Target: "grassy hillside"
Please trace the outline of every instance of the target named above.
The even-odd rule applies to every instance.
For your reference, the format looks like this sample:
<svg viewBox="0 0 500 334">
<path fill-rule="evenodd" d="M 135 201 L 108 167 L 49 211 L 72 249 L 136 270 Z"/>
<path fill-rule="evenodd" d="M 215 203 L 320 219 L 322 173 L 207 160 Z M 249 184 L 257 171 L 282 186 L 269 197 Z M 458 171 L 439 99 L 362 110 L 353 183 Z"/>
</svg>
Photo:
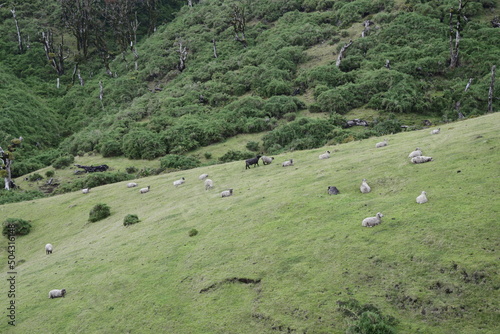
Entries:
<svg viewBox="0 0 500 334">
<path fill-rule="evenodd" d="M 357 319 L 342 316 L 337 303 L 353 299 L 376 306 L 382 315 L 398 319 L 396 330 L 401 333 L 496 333 L 500 319 L 498 258 L 499 244 L 498 150 L 500 113 L 442 126 L 440 135 L 431 135 L 429 129 L 387 136 L 389 146 L 375 149 L 376 138 L 278 155 L 272 164 L 245 170 L 243 162 L 228 163 L 139 179 L 140 187 L 151 185 L 150 193 L 140 195 L 137 188 L 127 189 L 124 182 L 95 188 L 87 195 L 77 192 L 26 202 L 0 206 L 3 218 L 16 217 L 33 221 L 31 234 L 16 238 L 16 328 L 7 325 L 7 293 L 2 294 L 2 333 L 291 333 L 344 333 Z M 99 202 L 111 206 L 111 217 L 95 223 L 87 223 L 90 209 Z M 409 163 L 407 156 L 417 146 L 436 161 L 419 165 Z M 373 228 L 361 228 L 361 220 L 378 212 L 384 213 L 383 223 Z M 2 292 L 8 290 L 5 239 L 2 248 Z M 207 172 L 215 183 L 215 190 L 205 191 L 197 176 Z M 48 299 L 48 290 L 67 288 L 67 298 Z M 142 222 L 128 227 L 122 226 L 126 214 L 137 214 Z M 372 193 L 362 195 L 358 188 L 363 177 L 372 185 Z M 420 206 L 415 200 L 422 190 L 427 191 L 429 202 Z M 329 196 L 325 191 L 330 184 L 339 188 L 341 195 Z M 220 198 L 220 191 L 234 187 L 234 197 Z M 46 256 L 43 247 L 48 241 L 54 245 L 54 253 Z M 329 160 L 319 160 L 318 155 L 328 149 L 333 153 Z M 186 184 L 175 189 L 171 182 L 186 177 Z M 280 162 L 293 158 L 296 166 L 283 168 Z M 187 235 L 191 229 L 199 230 L 196 236 Z"/>
</svg>

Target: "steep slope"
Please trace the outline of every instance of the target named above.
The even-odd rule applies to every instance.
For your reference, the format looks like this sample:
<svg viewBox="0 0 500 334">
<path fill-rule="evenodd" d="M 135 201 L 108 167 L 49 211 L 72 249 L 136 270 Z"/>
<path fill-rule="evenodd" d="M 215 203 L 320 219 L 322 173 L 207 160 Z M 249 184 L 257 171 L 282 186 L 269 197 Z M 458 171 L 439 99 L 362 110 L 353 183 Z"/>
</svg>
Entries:
<svg viewBox="0 0 500 334">
<path fill-rule="evenodd" d="M 430 129 L 390 135 L 388 147 L 374 148 L 378 138 L 278 155 L 271 165 L 245 169 L 243 162 L 227 163 L 140 179 L 138 187 L 151 186 L 151 192 L 141 195 L 137 188 L 127 189 L 124 182 L 95 188 L 87 195 L 76 192 L 28 202 L 4 205 L 0 209 L 3 217 L 17 217 L 33 221 L 31 234 L 15 239 L 16 277 L 15 286 L 16 328 L 7 325 L 8 300 L 4 298 L 0 331 L 7 333 L 115 333 L 138 332 L 201 333 L 341 333 L 356 320 L 344 319 L 336 302 L 354 299 L 377 306 L 383 314 L 398 319 L 397 330 L 406 333 L 494 333 L 500 320 L 498 260 L 499 241 L 498 222 L 498 155 L 500 113 L 442 126 L 440 135 L 430 135 Z M 110 205 L 112 215 L 103 221 L 87 223 L 89 211 L 97 202 Z M 407 156 L 416 146 L 435 160 L 419 166 L 409 163 Z M 361 228 L 361 220 L 377 212 L 385 214 L 382 224 L 373 228 Z M 215 183 L 214 191 L 205 191 L 197 176 L 207 172 Z M 65 288 L 68 292 L 64 299 L 47 299 L 48 290 Z M 142 222 L 128 227 L 122 225 L 126 214 L 137 214 Z M 372 193 L 361 194 L 358 187 L 364 177 L 372 187 Z M 5 260 L 0 278 L 5 292 L 8 287 L 8 271 Z M 414 202 L 422 190 L 427 191 L 429 202 L 420 206 Z M 335 196 L 326 195 L 328 185 L 337 186 L 341 193 Z M 220 191 L 234 187 L 234 197 L 220 198 Z M 317 156 L 326 150 L 333 152 L 331 159 L 319 160 Z M 54 245 L 54 254 L 45 255 L 44 245 L 49 242 Z M 283 168 L 280 163 L 292 157 L 296 166 Z M 172 181 L 186 177 L 186 184 L 175 189 Z M 200 233 L 192 237 L 187 234 L 193 229 Z M 6 259 L 5 246 L 1 258 Z"/>
</svg>

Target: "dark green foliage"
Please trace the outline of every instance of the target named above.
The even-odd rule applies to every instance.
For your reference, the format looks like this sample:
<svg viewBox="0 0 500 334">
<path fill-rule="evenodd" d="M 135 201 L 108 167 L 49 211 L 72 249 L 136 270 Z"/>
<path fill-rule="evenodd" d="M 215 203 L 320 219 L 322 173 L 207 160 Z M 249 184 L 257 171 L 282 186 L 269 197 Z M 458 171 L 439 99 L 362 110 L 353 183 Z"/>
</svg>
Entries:
<svg viewBox="0 0 500 334">
<path fill-rule="evenodd" d="M 33 190 L 27 191 L 14 189 L 9 191 L 2 189 L 0 191 L 0 205 L 5 204 L 32 200 L 35 199 L 45 197 L 45 196 L 42 192 Z"/>
<path fill-rule="evenodd" d="M 396 333 L 394 326 L 398 324 L 398 322 L 394 317 L 382 315 L 378 308 L 370 304 L 361 305 L 356 299 L 350 299 L 345 301 L 337 301 L 339 311 L 341 312 L 344 317 L 351 320 L 346 333 L 373 334 L 392 334 Z"/>
<path fill-rule="evenodd" d="M 156 175 L 158 175 L 164 172 L 165 170 L 165 168 L 144 168 L 140 170 L 139 170 L 137 174 L 137 177 L 146 177 Z"/>
<path fill-rule="evenodd" d="M 99 152 L 104 156 L 102 157 L 108 157 L 119 156 L 123 155 L 121 140 L 110 138 L 108 139 L 104 139 L 100 144 Z"/>
<path fill-rule="evenodd" d="M 233 150 L 230 150 L 227 152 L 222 156 L 217 159 L 221 162 L 229 162 L 234 161 L 243 160 L 255 157 L 255 153 L 249 152 L 245 152 Z"/>
<path fill-rule="evenodd" d="M 384 119 L 379 120 L 375 120 L 374 123 L 375 124 L 372 129 L 372 130 L 376 136 L 380 136 L 395 133 L 401 132 L 402 130 L 400 121 L 393 115 L 390 115 L 390 116 Z"/>
<path fill-rule="evenodd" d="M 91 222 L 96 222 L 100 220 L 104 219 L 111 215 L 110 207 L 106 204 L 100 203 L 101 204 L 96 204 L 91 210 L 89 213 L 89 217 L 88 221 Z"/>
<path fill-rule="evenodd" d="M 70 166 L 74 161 L 74 156 L 68 155 L 64 156 L 62 156 L 56 159 L 52 164 L 52 166 L 56 169 L 62 169 L 62 168 Z"/>
<path fill-rule="evenodd" d="M 250 151 L 256 152 L 259 151 L 259 143 L 257 142 L 251 141 L 246 144 L 246 148 Z"/>
<path fill-rule="evenodd" d="M 137 215 L 133 214 L 127 214 L 124 219 L 123 224 L 125 226 L 131 225 L 134 224 L 139 223 L 140 221 Z"/>
<path fill-rule="evenodd" d="M 212 153 L 210 152 L 205 152 L 204 155 L 205 159 L 211 159 L 212 157 Z"/>
<path fill-rule="evenodd" d="M 29 221 L 24 220 L 19 218 L 8 218 L 3 222 L 3 226 L 2 233 L 5 236 L 17 236 L 26 235 L 30 233 L 32 227 Z"/>
<path fill-rule="evenodd" d="M 197 236 L 196 235 L 198 234 L 198 230 L 194 229 L 191 229 L 191 231 L 190 229 L 188 233 L 189 237 Z"/>
<path fill-rule="evenodd" d="M 150 160 L 163 155 L 166 153 L 166 147 L 159 134 L 143 129 L 136 129 L 131 131 L 123 137 L 123 141 L 122 150 L 125 157 L 132 159 L 148 159 Z"/>
<path fill-rule="evenodd" d="M 160 164 L 161 168 L 167 168 L 183 170 L 188 169 L 195 168 L 200 166 L 200 161 L 194 157 L 190 156 L 186 156 L 173 154 L 169 154 L 164 157 L 160 159 Z"/>
<path fill-rule="evenodd" d="M 134 178 L 134 176 L 127 173 L 121 172 L 99 172 L 95 173 L 91 173 L 85 174 L 85 177 L 75 180 L 69 183 L 63 184 L 57 188 L 54 192 L 54 194 L 66 193 L 67 192 L 74 191 L 86 188 L 92 188 L 107 184 L 125 181 L 130 180 Z"/>
<path fill-rule="evenodd" d="M 43 176 L 39 175 L 41 174 L 35 173 L 33 174 L 31 174 L 28 178 L 29 181 L 31 182 L 35 182 L 43 179 Z"/>
<path fill-rule="evenodd" d="M 47 172 L 46 170 L 45 176 L 48 178 L 50 178 L 54 176 L 55 175 L 55 171 L 53 170 L 48 170 Z"/>
<path fill-rule="evenodd" d="M 128 167 L 126 167 L 126 171 L 128 174 L 132 174 L 137 173 L 138 169 L 136 167 L 132 166 Z"/>
</svg>

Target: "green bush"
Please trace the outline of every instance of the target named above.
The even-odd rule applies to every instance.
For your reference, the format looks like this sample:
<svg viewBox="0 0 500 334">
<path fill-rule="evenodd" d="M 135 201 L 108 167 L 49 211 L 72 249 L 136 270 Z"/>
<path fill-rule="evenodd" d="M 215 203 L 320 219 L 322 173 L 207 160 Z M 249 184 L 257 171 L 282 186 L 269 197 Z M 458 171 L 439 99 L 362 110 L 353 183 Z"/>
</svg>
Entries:
<svg viewBox="0 0 500 334">
<path fill-rule="evenodd" d="M 137 215 L 133 214 L 129 214 L 125 216 L 123 224 L 126 226 L 138 223 L 140 221 Z"/>
<path fill-rule="evenodd" d="M 197 235 L 198 234 L 198 230 L 194 229 L 191 229 L 188 233 L 189 237 L 192 237 Z"/>
<path fill-rule="evenodd" d="M 178 169 L 182 170 L 195 168 L 200 166 L 201 162 L 196 158 L 191 156 L 186 156 L 173 154 L 169 154 L 164 157 L 160 159 L 160 164 L 161 168 L 167 168 Z"/>
<path fill-rule="evenodd" d="M 123 136 L 122 149 L 124 156 L 130 159 L 146 159 L 151 160 L 163 155 L 164 155 L 167 149 L 166 146 L 157 133 L 142 129 L 135 129 Z"/>
<path fill-rule="evenodd" d="M 210 159 L 212 158 L 212 153 L 210 152 L 205 152 L 204 155 L 205 159 L 209 160 Z"/>
<path fill-rule="evenodd" d="M 56 169 L 62 169 L 62 168 L 70 166 L 74 161 L 74 156 L 67 155 L 57 158 L 52 164 L 52 166 Z"/>
<path fill-rule="evenodd" d="M 339 310 L 344 317 L 350 319 L 349 326 L 346 333 L 351 334 L 392 334 L 396 333 L 394 326 L 398 324 L 398 320 L 391 316 L 386 316 L 382 315 L 378 308 L 370 304 L 361 305 L 356 299 L 350 299 L 345 301 L 337 301 L 339 308 Z"/>
<path fill-rule="evenodd" d="M 45 197 L 44 193 L 37 191 L 33 190 L 27 191 L 19 190 L 15 189 L 9 190 L 0 189 L 0 205 L 9 203 L 13 203 L 32 200 L 35 199 Z"/>
<path fill-rule="evenodd" d="M 45 176 L 48 178 L 50 178 L 54 176 L 55 175 L 55 171 L 53 170 L 48 170 L 47 172 L 46 170 Z"/>
<path fill-rule="evenodd" d="M 43 179 L 43 178 L 40 174 L 36 173 L 32 174 L 28 177 L 28 179 L 30 182 L 35 182 Z"/>
<path fill-rule="evenodd" d="M 96 222 L 105 218 L 111 215 L 110 209 L 108 205 L 104 204 L 96 204 L 89 213 L 89 222 Z"/>
<path fill-rule="evenodd" d="M 245 152 L 233 150 L 230 150 L 227 152 L 217 160 L 221 161 L 219 162 L 228 162 L 242 160 L 252 158 L 256 155 L 252 152 Z"/>
<path fill-rule="evenodd" d="M 29 234 L 31 230 L 31 225 L 28 221 L 18 218 L 8 218 L 4 221 L 3 225 L 2 234 L 5 236 L 9 236 L 16 235 L 16 236 Z"/>
<path fill-rule="evenodd" d="M 121 172 L 99 172 L 97 173 L 92 173 L 86 174 L 84 178 L 74 180 L 73 182 L 63 184 L 56 189 L 53 193 L 58 194 L 79 190 L 85 188 L 92 188 L 108 184 L 130 180 L 136 176 Z"/>
<path fill-rule="evenodd" d="M 246 144 L 246 148 L 250 151 L 256 152 L 259 151 L 259 143 L 257 142 L 251 141 Z"/>
<path fill-rule="evenodd" d="M 131 174 L 137 173 L 138 171 L 137 167 L 131 166 L 130 167 L 126 167 L 126 173 Z"/>
</svg>

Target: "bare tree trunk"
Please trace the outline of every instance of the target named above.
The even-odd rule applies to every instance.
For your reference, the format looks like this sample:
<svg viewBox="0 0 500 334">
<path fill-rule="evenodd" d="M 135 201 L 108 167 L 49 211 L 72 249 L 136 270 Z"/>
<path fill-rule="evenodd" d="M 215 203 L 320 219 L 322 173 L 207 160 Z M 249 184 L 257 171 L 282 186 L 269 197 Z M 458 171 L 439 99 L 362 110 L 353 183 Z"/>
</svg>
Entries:
<svg viewBox="0 0 500 334">
<path fill-rule="evenodd" d="M 390 60 L 387 59 L 385 65 L 384 66 L 388 69 L 390 69 Z"/>
<path fill-rule="evenodd" d="M 341 49 L 337 58 L 336 65 L 336 67 L 339 67 L 343 58 L 344 58 L 344 54 L 347 49 L 353 44 L 353 41 L 351 39 L 349 42 L 344 45 Z"/>
<path fill-rule="evenodd" d="M 188 6 L 191 7 L 193 6 L 193 4 L 192 0 L 188 0 Z"/>
<path fill-rule="evenodd" d="M 42 39 L 41 41 L 44 47 L 45 52 L 47 59 L 52 67 L 53 67 L 59 76 L 64 75 L 64 62 L 70 55 L 64 56 L 64 41 L 62 36 L 61 41 L 56 52 L 53 41 L 53 35 L 50 30 L 46 32 L 48 33 L 42 32 Z"/>
<path fill-rule="evenodd" d="M 212 41 L 213 42 L 213 46 L 214 58 L 216 58 L 219 56 L 217 55 L 216 42 L 214 38 Z"/>
<path fill-rule="evenodd" d="M 187 58 L 187 47 L 183 45 L 181 40 L 180 39 L 177 43 L 179 44 L 179 51 L 178 49 L 179 55 L 179 63 L 178 68 L 181 72 L 185 69 L 186 65 L 185 62 Z"/>
<path fill-rule="evenodd" d="M 85 83 L 83 78 L 82 77 L 79 68 L 77 71 L 77 75 L 80 82 L 80 85 L 83 86 L 84 86 Z"/>
<path fill-rule="evenodd" d="M 57 78 L 56 82 L 56 86 L 59 90 L 60 86 L 60 78 Z"/>
<path fill-rule="evenodd" d="M 13 20 L 14 19 L 17 31 L 18 47 L 18 48 L 21 53 L 24 51 L 24 47 L 23 47 L 21 34 L 18 22 L 16 15 L 15 8 L 14 8 L 10 10 L 13 16 Z"/>
<path fill-rule="evenodd" d="M 370 25 L 374 24 L 373 23 L 373 22 L 369 20 L 365 20 L 363 23 L 364 28 L 362 32 L 361 37 L 363 37 L 363 38 L 367 36 L 370 30 Z"/>
<path fill-rule="evenodd" d="M 232 9 L 233 9 L 231 21 L 230 21 L 233 26 L 234 31 L 235 35 L 235 40 L 241 43 L 245 48 L 247 47 L 247 43 L 245 35 L 246 21 L 244 8 L 239 6 L 235 4 Z"/>
<path fill-rule="evenodd" d="M 99 84 L 100 90 L 99 98 L 102 102 L 103 98 L 103 86 L 102 81 L 99 81 Z"/>
<path fill-rule="evenodd" d="M 463 29 L 461 24 L 463 7 L 464 8 L 468 1 L 466 1 L 463 5 L 462 0 L 459 0 L 458 9 L 450 8 L 450 19 L 449 17 L 450 33 L 449 41 L 450 47 L 450 68 L 452 69 L 458 67 L 460 58 L 459 55 L 459 46 L 461 38 L 460 31 Z M 453 17 L 454 13 L 456 17 L 456 23 L 454 28 L 453 24 Z"/>
<path fill-rule="evenodd" d="M 463 113 L 460 111 L 461 103 L 462 102 L 458 101 L 455 104 L 455 108 L 457 112 L 458 116 L 459 119 L 463 119 L 465 117 Z M 473 78 L 470 78 L 464 90 L 464 93 L 467 92 L 473 80 Z"/>
<path fill-rule="evenodd" d="M 488 102 L 488 113 L 492 113 L 493 111 L 494 84 L 495 80 L 496 65 L 493 65 L 492 68 L 491 76 L 491 80 L 489 89 Z"/>
</svg>

